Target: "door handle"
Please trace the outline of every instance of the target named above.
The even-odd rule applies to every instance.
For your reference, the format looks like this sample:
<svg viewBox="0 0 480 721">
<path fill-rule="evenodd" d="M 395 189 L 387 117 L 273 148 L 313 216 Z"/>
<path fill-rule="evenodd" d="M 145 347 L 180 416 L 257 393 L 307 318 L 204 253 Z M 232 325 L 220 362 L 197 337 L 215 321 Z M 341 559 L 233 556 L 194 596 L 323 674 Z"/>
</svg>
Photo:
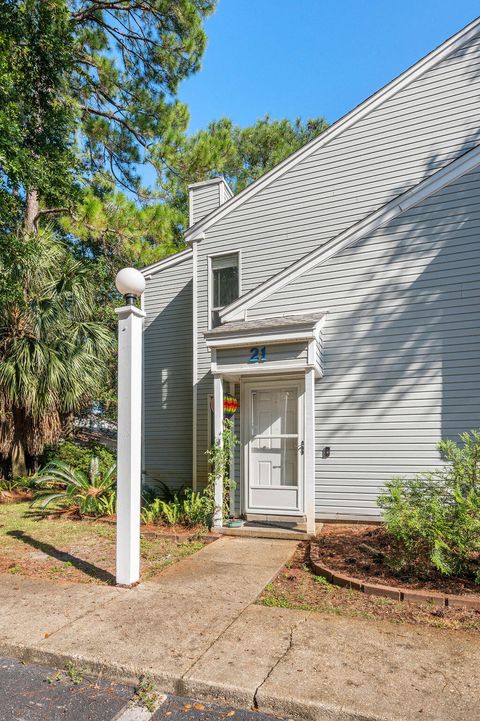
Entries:
<svg viewBox="0 0 480 721">
<path fill-rule="evenodd" d="M 298 451 L 299 450 L 301 455 L 304 455 L 304 442 L 303 439 L 298 447 Z"/>
</svg>

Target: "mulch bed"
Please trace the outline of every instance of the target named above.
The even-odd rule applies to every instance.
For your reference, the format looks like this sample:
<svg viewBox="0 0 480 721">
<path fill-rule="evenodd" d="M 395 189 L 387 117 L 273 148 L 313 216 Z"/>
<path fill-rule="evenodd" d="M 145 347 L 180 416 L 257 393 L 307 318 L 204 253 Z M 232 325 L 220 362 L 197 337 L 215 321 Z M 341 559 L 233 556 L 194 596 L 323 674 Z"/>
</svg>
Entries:
<svg viewBox="0 0 480 721">
<path fill-rule="evenodd" d="M 209 530 L 204 526 L 186 526 L 182 524 L 167 525 L 159 523 L 141 524 L 141 534 L 144 538 L 153 539 L 174 540 L 172 541 L 180 542 L 200 540 L 206 543 L 209 543 L 219 538 L 219 534 Z M 94 522 L 116 525 L 116 515 L 99 518 Z"/>
<path fill-rule="evenodd" d="M 182 524 L 168 525 L 151 523 L 149 524 L 141 524 L 141 533 L 142 537 L 152 540 L 156 539 L 173 541 L 177 542 L 200 541 L 207 543 L 217 540 L 220 536 L 216 533 L 203 526 L 186 526 Z M 76 513 L 55 512 L 47 515 L 39 514 L 39 517 L 49 521 L 56 521 L 69 520 L 84 523 L 105 524 L 111 526 L 116 526 L 116 515 L 105 516 L 97 518 L 82 517 Z"/>
<path fill-rule="evenodd" d="M 309 543 L 301 543 L 291 561 L 287 563 L 272 582 L 266 587 L 258 600 L 260 604 L 272 607 L 289 608 L 366 620 L 387 621 L 397 624 L 405 623 L 422 625 L 453 630 L 462 630 L 476 633 L 480 633 L 480 610 L 473 608 L 463 608 L 441 607 L 428 603 L 404 601 L 397 601 L 390 598 L 372 596 L 353 589 L 333 585 L 324 578 L 315 575 L 311 570 L 309 547 Z"/>
<path fill-rule="evenodd" d="M 149 539 L 166 539 L 178 542 L 191 541 L 199 540 L 205 543 L 209 543 L 216 540 L 220 537 L 219 534 L 208 530 L 202 526 L 191 527 L 178 524 L 171 526 L 156 524 L 142 524 L 141 529 L 142 536 Z"/>
<path fill-rule="evenodd" d="M 0 503 L 15 503 L 27 501 L 32 500 L 33 496 L 32 492 L 27 490 L 23 491 L 14 490 L 10 491 L 4 490 L 0 490 Z"/>
<path fill-rule="evenodd" d="M 445 594 L 461 595 L 468 594 L 480 594 L 480 586 L 469 578 L 448 578 L 435 571 L 427 577 L 418 577 L 411 572 L 391 570 L 386 560 L 393 551 L 392 539 L 382 525 L 325 524 L 318 539 L 314 544 L 317 558 L 332 570 L 366 582 L 407 589 L 434 591 Z M 373 552 L 378 550 L 378 555 Z"/>
</svg>

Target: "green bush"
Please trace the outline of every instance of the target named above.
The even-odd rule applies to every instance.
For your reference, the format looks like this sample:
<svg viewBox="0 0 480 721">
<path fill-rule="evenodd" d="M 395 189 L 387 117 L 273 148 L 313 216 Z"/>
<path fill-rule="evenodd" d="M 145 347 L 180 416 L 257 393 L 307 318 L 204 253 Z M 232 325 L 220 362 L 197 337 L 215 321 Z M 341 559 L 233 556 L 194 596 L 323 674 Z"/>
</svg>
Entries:
<svg viewBox="0 0 480 721">
<path fill-rule="evenodd" d="M 116 455 L 103 445 L 98 443 L 91 443 L 85 446 L 81 446 L 69 441 L 62 441 L 58 445 L 47 448 L 41 459 L 41 464 L 43 467 L 54 461 L 60 461 L 75 469 L 80 471 L 88 475 L 90 471 L 91 462 L 94 457 L 98 459 L 99 471 L 101 474 L 105 474 L 111 466 L 115 464 L 116 460 Z"/>
<path fill-rule="evenodd" d="M 412 479 L 396 478 L 387 484 L 385 492 L 380 495 L 378 503 L 384 512 L 384 518 L 387 529 L 396 541 L 396 548 L 390 560 L 395 567 L 413 570 L 417 573 L 428 575 L 435 569 L 447 576 L 465 574 L 473 577 L 480 583 L 480 430 L 460 435 L 461 445 L 449 440 L 442 440 L 437 446 L 447 465 L 432 472 L 421 474 Z"/>
<path fill-rule="evenodd" d="M 182 496 L 175 495 L 173 499 L 168 501 L 161 498 L 155 498 L 151 501 L 146 503 L 142 509 L 141 515 L 143 523 L 163 523 L 170 526 L 181 524 L 188 526 L 194 526 L 201 525 L 210 527 L 213 513 L 209 500 L 206 495 L 194 492 L 190 489 L 186 489 L 182 492 Z"/>
<path fill-rule="evenodd" d="M 153 486 L 149 485 L 143 488 L 142 492 L 142 496 L 146 504 L 159 498 L 168 502 L 173 502 L 178 497 L 182 497 L 185 489 L 183 485 L 175 490 L 171 489 L 165 482 L 157 478 L 148 477 L 149 482 L 154 481 L 155 485 Z"/>
<path fill-rule="evenodd" d="M 47 512 L 52 506 L 57 511 L 65 513 L 75 513 L 81 516 L 99 517 L 113 514 L 115 510 L 116 494 L 116 464 L 111 465 L 105 473 L 101 473 L 98 459 L 94 457 L 91 461 L 88 474 L 79 469 L 75 469 L 62 461 L 56 460 L 51 462 L 37 474 L 36 483 L 37 489 L 32 506 L 43 512 Z"/>
<path fill-rule="evenodd" d="M 35 485 L 35 480 L 31 477 L 19 477 L 14 479 L 0 479 L 0 491 L 30 491 Z"/>
</svg>

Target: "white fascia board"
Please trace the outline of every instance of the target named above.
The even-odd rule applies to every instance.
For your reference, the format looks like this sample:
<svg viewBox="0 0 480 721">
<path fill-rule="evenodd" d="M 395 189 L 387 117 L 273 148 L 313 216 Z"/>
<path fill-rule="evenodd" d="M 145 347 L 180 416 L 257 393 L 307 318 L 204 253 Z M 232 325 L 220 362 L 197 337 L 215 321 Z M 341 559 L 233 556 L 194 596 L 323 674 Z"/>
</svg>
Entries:
<svg viewBox="0 0 480 721">
<path fill-rule="evenodd" d="M 167 257 L 140 270 L 141 273 L 146 277 L 153 275 L 160 271 L 185 261 L 192 257 L 193 254 L 191 246 L 189 248 Z"/>
<path fill-rule="evenodd" d="M 226 203 L 213 211 L 200 221 L 187 230 L 185 237 L 186 243 L 198 239 L 198 235 L 206 230 L 273 182 L 319 149 L 327 145 L 342 133 L 390 98 L 458 49 L 478 33 L 480 28 L 480 17 L 470 23 L 404 72 L 337 121 L 319 136 L 294 153 Z"/>
<path fill-rule="evenodd" d="M 233 348 L 251 344 L 257 345 L 266 344 L 288 343 L 300 341 L 307 341 L 315 337 L 314 333 L 311 329 L 310 331 L 282 333 L 274 334 L 256 335 L 250 334 L 240 335 L 215 339 L 206 339 L 206 345 L 208 350 L 226 348 Z"/>
<path fill-rule="evenodd" d="M 267 330 L 262 331 L 254 330 L 245 332 L 237 331 L 229 335 L 218 337 L 209 337 L 208 331 L 204 334 L 206 341 L 207 349 L 213 349 L 237 347 L 249 344 L 265 344 L 315 340 L 324 321 L 323 317 L 314 324 L 308 324 L 303 327 Z"/>
<path fill-rule="evenodd" d="M 472 149 L 414 187 L 385 205 L 319 248 L 272 277 L 260 286 L 235 301 L 220 313 L 221 320 L 226 322 L 242 319 L 246 310 L 257 304 L 300 276 L 327 260 L 345 248 L 394 219 L 480 165 L 480 145 Z"/>
</svg>

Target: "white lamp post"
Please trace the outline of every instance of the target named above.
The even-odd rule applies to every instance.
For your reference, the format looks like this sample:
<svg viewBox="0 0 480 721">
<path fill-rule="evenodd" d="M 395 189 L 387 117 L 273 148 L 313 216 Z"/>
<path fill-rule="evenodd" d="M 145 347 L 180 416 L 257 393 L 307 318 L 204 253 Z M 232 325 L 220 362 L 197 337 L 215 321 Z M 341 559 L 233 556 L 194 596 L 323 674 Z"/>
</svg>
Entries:
<svg viewBox="0 0 480 721">
<path fill-rule="evenodd" d="M 117 309 L 118 321 L 118 420 L 117 443 L 117 508 L 116 581 L 118 585 L 131 586 L 137 583 L 140 577 L 140 515 L 141 493 L 141 443 L 142 421 L 142 372 L 143 368 L 142 347 L 143 320 L 146 314 L 134 305 L 136 298 L 142 294 L 145 288 L 145 279 L 139 271 L 133 268 L 124 268 L 116 275 L 116 287 L 125 298 L 126 305 Z"/>
</svg>

